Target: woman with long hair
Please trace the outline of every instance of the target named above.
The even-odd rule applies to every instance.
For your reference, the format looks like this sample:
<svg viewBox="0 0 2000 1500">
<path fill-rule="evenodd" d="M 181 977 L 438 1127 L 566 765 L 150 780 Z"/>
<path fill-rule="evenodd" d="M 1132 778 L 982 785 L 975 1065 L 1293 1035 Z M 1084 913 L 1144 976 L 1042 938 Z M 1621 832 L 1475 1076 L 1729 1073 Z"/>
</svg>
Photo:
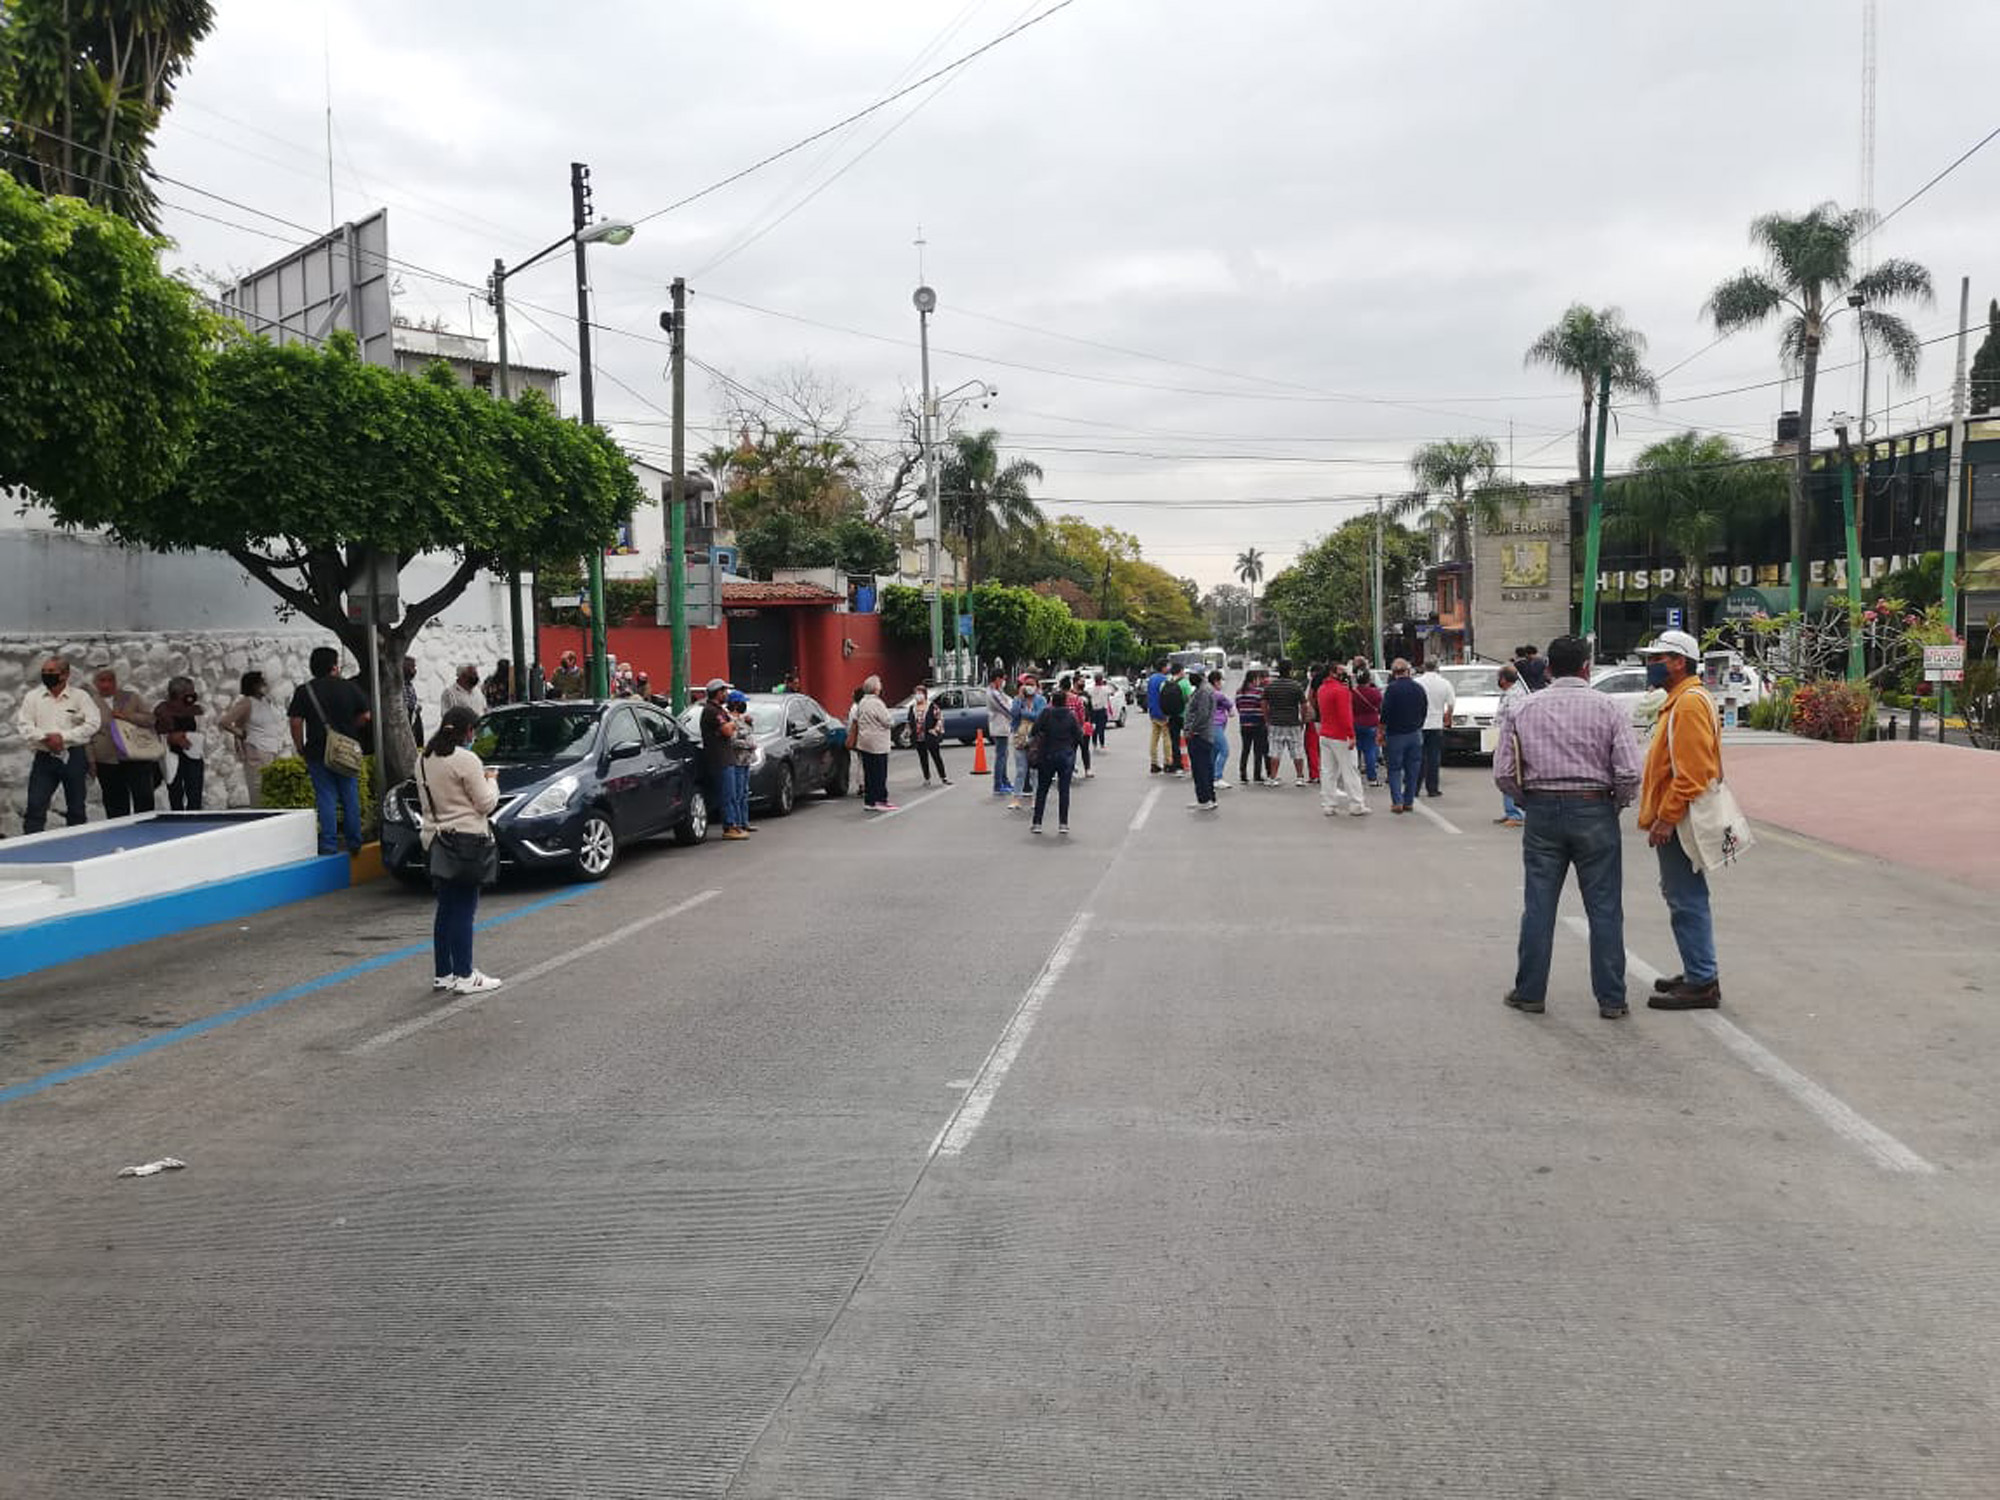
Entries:
<svg viewBox="0 0 2000 1500">
<path fill-rule="evenodd" d="M 1261 670 L 1248 671 L 1236 694 L 1235 703 L 1242 745 L 1237 778 L 1239 784 L 1250 784 L 1253 773 L 1256 784 L 1266 784 L 1265 768 L 1268 755 L 1268 739 L 1263 702 L 1263 682 L 1269 674 Z M 1268 784 L 1276 784 L 1275 774 Z"/>
<path fill-rule="evenodd" d="M 434 924 L 434 990 L 477 994 L 497 990 L 503 982 L 479 971 L 473 964 L 473 931 L 481 886 L 497 874 L 497 858 L 489 818 L 499 799 L 495 770 L 484 767 L 470 747 L 480 718 L 469 706 L 450 707 L 419 758 L 416 773 L 427 863 L 437 900 Z"/>
<path fill-rule="evenodd" d="M 1077 753 L 1088 737 L 1074 699 L 1060 684 L 1033 719 L 1031 739 L 1035 744 L 1036 778 L 1031 833 L 1040 834 L 1046 804 L 1052 785 L 1058 793 L 1058 835 L 1068 836 L 1071 787 Z"/>
<path fill-rule="evenodd" d="M 941 749 L 944 738 L 943 710 L 940 701 L 931 695 L 928 682 L 917 687 L 908 708 L 907 717 L 910 740 L 918 755 L 925 787 L 932 785 L 932 771 L 935 767 L 937 780 L 946 788 L 952 785 L 942 759 Z"/>
</svg>

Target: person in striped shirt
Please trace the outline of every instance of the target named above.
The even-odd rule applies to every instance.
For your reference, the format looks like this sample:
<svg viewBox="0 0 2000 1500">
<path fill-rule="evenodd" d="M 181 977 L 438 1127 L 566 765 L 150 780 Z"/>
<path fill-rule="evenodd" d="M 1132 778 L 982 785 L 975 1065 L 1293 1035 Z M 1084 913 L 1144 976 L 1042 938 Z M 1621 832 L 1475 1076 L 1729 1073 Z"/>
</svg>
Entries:
<svg viewBox="0 0 2000 1500">
<path fill-rule="evenodd" d="M 1259 784 L 1264 784 L 1266 759 L 1268 752 L 1263 697 L 1263 684 L 1267 675 L 1262 669 L 1248 672 L 1239 687 L 1235 700 L 1241 743 L 1238 782 L 1248 784 L 1253 778 Z"/>
</svg>

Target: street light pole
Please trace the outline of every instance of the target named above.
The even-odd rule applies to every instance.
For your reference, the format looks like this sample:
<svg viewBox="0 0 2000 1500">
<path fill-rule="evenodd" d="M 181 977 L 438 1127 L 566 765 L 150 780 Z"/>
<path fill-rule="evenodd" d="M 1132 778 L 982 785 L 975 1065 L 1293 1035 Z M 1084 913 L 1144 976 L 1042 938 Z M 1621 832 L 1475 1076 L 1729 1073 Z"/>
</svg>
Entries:
<svg viewBox="0 0 2000 1500">
<path fill-rule="evenodd" d="M 928 320 L 937 303 L 937 294 L 928 286 L 920 286 L 913 295 L 913 302 L 920 314 L 921 402 L 920 437 L 925 463 L 925 485 L 928 523 L 926 576 L 930 601 L 930 649 L 932 677 L 940 671 L 943 657 L 943 607 L 941 581 L 941 550 L 942 528 L 939 503 L 935 441 L 936 402 L 931 383 L 928 341 Z"/>
<path fill-rule="evenodd" d="M 540 671 L 529 672 L 521 591 L 522 576 L 518 560 L 509 558 L 507 572 L 511 644 L 513 655 L 513 680 L 509 685 L 518 701 L 522 696 L 531 701 L 539 696 Z M 507 334 L 505 295 L 506 266 L 503 260 L 496 257 L 489 283 L 489 301 L 494 311 L 497 352 L 496 381 L 498 398 L 504 403 L 511 400 L 509 353 Z M 524 696 L 520 685 L 525 681 L 528 686 Z"/>
<path fill-rule="evenodd" d="M 1384 536 L 1383 532 L 1384 498 L 1378 495 L 1376 499 L 1373 575 L 1372 646 L 1373 650 L 1372 665 L 1377 668 L 1384 666 L 1383 655 L 1383 558 Z"/>
<path fill-rule="evenodd" d="M 687 608 L 685 457 L 685 372 L 686 290 L 684 278 L 676 277 L 671 284 L 672 308 L 670 313 L 671 367 L 672 472 L 670 480 L 669 593 L 671 662 L 670 689 L 673 712 L 678 715 L 687 709 L 690 697 L 691 639 Z"/>
<path fill-rule="evenodd" d="M 589 223 L 589 169 L 584 163 L 571 163 L 571 182 L 579 364 L 579 412 L 582 425 L 594 426 L 594 388 L 589 291 L 584 233 Z M 606 633 L 603 546 L 593 544 L 588 561 L 589 598 L 591 618 L 590 682 L 593 699 L 602 700 L 609 696 L 609 671 Z"/>
<path fill-rule="evenodd" d="M 1583 587 L 1583 607 L 1579 627 L 1580 633 L 1589 644 L 1591 662 L 1596 660 L 1598 595 L 1597 581 L 1600 553 L 1605 484 L 1605 464 L 1609 417 L 1610 373 L 1608 368 L 1600 372 L 1596 413 L 1595 455 L 1587 527 Z"/>
</svg>

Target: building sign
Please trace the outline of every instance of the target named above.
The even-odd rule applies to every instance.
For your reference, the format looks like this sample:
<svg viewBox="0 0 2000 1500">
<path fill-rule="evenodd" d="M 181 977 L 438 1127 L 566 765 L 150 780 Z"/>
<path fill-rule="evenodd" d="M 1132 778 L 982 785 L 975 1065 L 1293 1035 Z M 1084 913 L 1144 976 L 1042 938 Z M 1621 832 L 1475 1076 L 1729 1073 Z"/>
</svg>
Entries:
<svg viewBox="0 0 2000 1500">
<path fill-rule="evenodd" d="M 1645 600 L 1658 591 L 1684 585 L 1689 581 L 1684 571 L 1674 567 L 1653 567 L 1599 572 L 1597 589 L 1601 598 Z M 1787 562 L 1732 566 L 1714 565 L 1703 570 L 1702 581 L 1705 590 L 1789 589 L 1790 566 Z M 1845 559 L 1812 560 L 1808 569 L 1810 587 L 1842 589 L 1848 584 Z M 1889 555 L 1864 559 L 1862 587 L 1869 588 L 1883 577 L 1919 561 L 1915 556 Z"/>
<path fill-rule="evenodd" d="M 1496 640 L 1510 647 L 1516 641 L 1545 640 L 1568 631 L 1572 577 L 1569 505 L 1566 487 L 1554 486 L 1528 492 L 1525 507 L 1509 507 L 1497 524 L 1479 526 L 1475 535 L 1472 580 L 1474 638 L 1480 650 L 1493 654 L 1487 643 Z M 1446 577 L 1439 583 L 1449 586 L 1457 580 Z"/>
<path fill-rule="evenodd" d="M 1501 546 L 1501 585 L 1504 590 L 1547 590 L 1550 582 L 1550 542 L 1546 539 L 1530 541 L 1504 541 Z"/>
</svg>

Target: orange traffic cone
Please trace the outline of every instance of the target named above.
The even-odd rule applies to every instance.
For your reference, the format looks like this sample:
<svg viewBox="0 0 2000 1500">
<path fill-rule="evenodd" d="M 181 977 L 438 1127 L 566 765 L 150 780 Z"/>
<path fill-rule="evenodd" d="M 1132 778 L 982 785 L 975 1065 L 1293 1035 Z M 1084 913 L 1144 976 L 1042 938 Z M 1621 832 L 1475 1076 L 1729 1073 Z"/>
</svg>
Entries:
<svg viewBox="0 0 2000 1500">
<path fill-rule="evenodd" d="M 983 727 L 975 729 L 975 751 L 972 769 L 973 775 L 982 776 L 990 773 L 987 757 Z"/>
</svg>

